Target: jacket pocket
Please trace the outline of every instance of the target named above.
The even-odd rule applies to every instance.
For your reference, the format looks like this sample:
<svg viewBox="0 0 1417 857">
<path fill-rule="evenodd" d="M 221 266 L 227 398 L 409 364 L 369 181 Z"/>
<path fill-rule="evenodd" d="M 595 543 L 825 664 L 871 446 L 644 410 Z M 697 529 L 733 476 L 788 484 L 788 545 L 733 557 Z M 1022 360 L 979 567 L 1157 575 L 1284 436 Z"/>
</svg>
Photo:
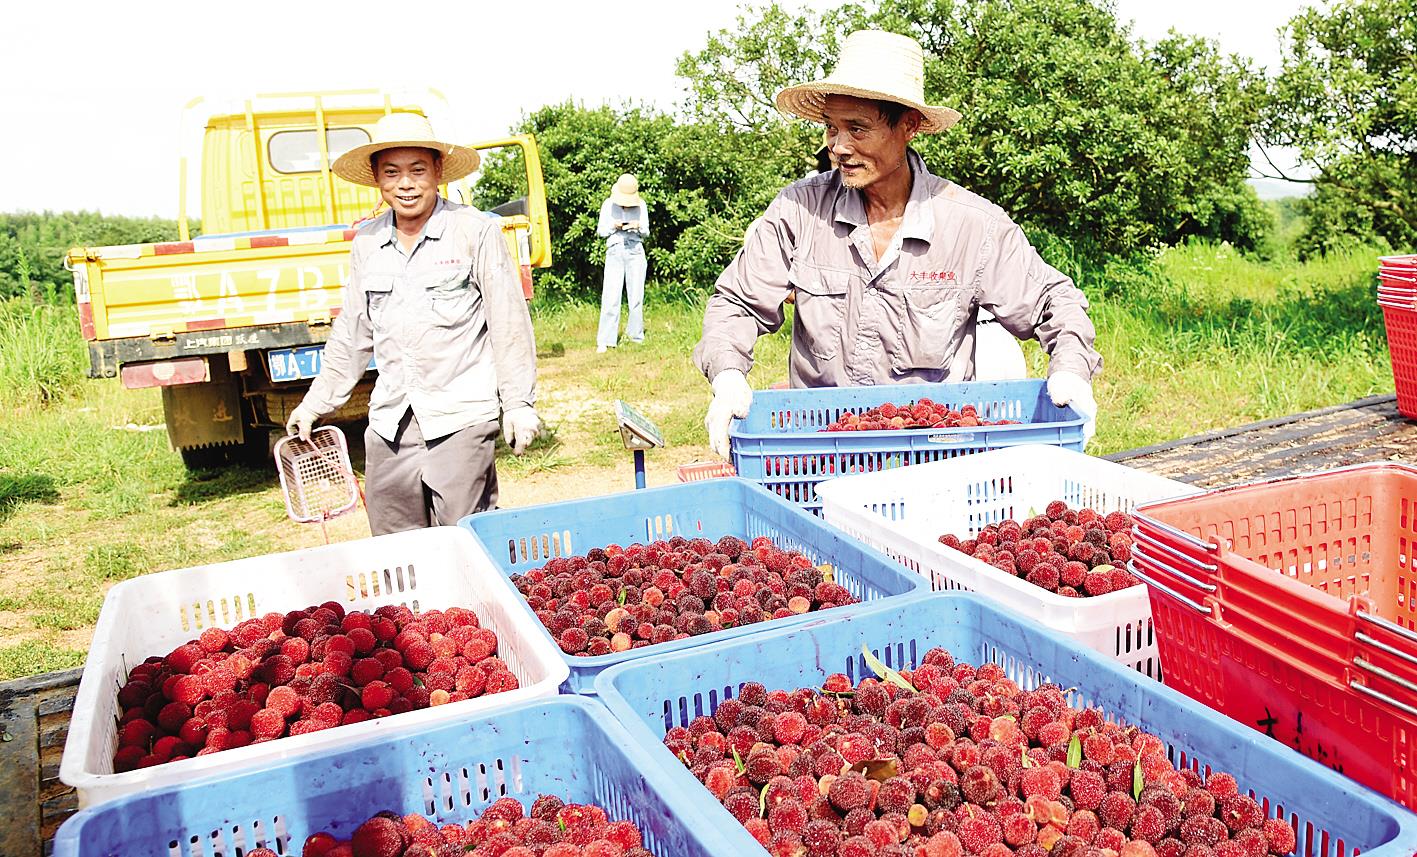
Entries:
<svg viewBox="0 0 1417 857">
<path fill-rule="evenodd" d="M 970 301 L 970 291 L 961 288 L 934 286 L 910 286 L 905 288 L 885 290 L 884 294 L 899 320 L 892 355 L 892 369 L 897 372 L 916 370 L 940 370 L 949 368 L 959 337 L 965 306 Z"/>
<path fill-rule="evenodd" d="M 365 275 L 361 280 L 361 286 L 364 293 L 366 304 L 366 312 L 372 325 L 379 322 L 390 300 L 394 283 L 394 277 L 383 275 Z"/>
<path fill-rule="evenodd" d="M 796 291 L 795 310 L 802 341 L 798 344 L 818 360 L 833 360 L 841 353 L 846 333 L 847 311 L 852 273 L 845 271 L 801 265 L 793 267 L 788 280 Z"/>
<path fill-rule="evenodd" d="M 459 325 L 468 315 L 472 302 L 469 268 L 465 267 L 453 267 L 424 273 L 418 281 L 422 287 L 435 323 L 448 327 Z"/>
</svg>

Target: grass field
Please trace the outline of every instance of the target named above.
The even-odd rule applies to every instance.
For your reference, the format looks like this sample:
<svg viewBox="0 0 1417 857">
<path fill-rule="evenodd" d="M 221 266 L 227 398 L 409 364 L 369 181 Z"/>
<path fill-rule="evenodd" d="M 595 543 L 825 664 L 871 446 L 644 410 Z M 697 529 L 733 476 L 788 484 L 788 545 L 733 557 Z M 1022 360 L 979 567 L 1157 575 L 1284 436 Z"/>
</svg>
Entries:
<svg viewBox="0 0 1417 857">
<path fill-rule="evenodd" d="M 71 308 L 0 304 L 0 679 L 81 664 L 104 594 L 111 584 L 146 572 L 238 558 L 322 543 L 319 529 L 288 522 L 273 471 L 238 469 L 192 476 L 167 447 L 158 394 L 82 378 L 86 360 Z M 1163 251 L 1147 264 L 1086 271 L 1078 276 L 1090 295 L 1106 369 L 1095 387 L 1102 414 L 1092 452 L 1101 454 L 1392 390 L 1382 319 L 1372 297 L 1376 249 L 1306 263 L 1254 261 L 1222 246 L 1195 245 Z M 628 489 L 632 475 L 609 409 L 621 397 L 659 423 L 670 447 L 650 454 L 651 484 L 672 482 L 676 464 L 708 459 L 701 421 L 709 390 L 687 359 L 700 331 L 700 309 L 649 301 L 646 344 L 594 354 L 596 307 L 572 306 L 537 312 L 541 410 L 553 432 L 526 456 L 501 458 L 503 505 L 520 505 Z M 788 340 L 785 331 L 761 341 L 752 381 L 759 388 L 784 379 Z M 334 540 L 368 535 L 361 513 L 331 523 Z M 1041 377 L 1045 363 L 1035 344 L 1027 345 L 1031 367 Z"/>
</svg>

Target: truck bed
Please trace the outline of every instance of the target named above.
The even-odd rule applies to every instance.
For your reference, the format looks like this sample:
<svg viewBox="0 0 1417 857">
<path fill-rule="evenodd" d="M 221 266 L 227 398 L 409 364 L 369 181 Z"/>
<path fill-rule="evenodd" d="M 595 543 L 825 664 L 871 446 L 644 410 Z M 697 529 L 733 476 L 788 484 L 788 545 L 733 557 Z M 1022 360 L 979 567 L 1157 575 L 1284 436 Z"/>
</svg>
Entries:
<svg viewBox="0 0 1417 857">
<path fill-rule="evenodd" d="M 1417 424 L 1397 413 L 1395 397 L 1389 394 L 1108 455 L 1107 459 L 1195 485 L 1208 488 L 1376 461 L 1417 461 Z M 71 670 L 0 683 L 0 785 L 10 800 L 0 803 L 0 855 L 49 855 L 54 831 L 78 806 L 74 792 L 57 780 L 57 770 L 81 670 Z"/>
<path fill-rule="evenodd" d="M 1105 456 L 1110 460 L 1203 488 L 1213 488 L 1378 461 L 1417 461 L 1417 423 L 1397 413 L 1395 395 L 1385 395 L 1213 432 Z"/>
</svg>

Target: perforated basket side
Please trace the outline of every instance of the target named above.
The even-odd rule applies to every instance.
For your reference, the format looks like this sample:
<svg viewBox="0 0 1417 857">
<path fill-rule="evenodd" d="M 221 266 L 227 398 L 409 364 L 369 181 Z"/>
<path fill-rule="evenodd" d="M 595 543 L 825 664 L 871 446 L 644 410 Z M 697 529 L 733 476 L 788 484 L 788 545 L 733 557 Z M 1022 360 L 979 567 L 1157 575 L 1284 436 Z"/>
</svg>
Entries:
<svg viewBox="0 0 1417 857">
<path fill-rule="evenodd" d="M 1146 591 L 1140 586 L 1096 597 L 1070 598 L 1047 591 L 939 543 L 938 538 L 948 532 L 968 539 L 985 527 L 1008 519 L 1021 520 L 1043 511 L 1051 500 L 1063 500 L 1075 508 L 1088 507 L 1103 513 L 1129 511 L 1143 501 L 1195 494 L 1197 488 L 1064 449 L 1040 445 L 997 450 L 897 471 L 833 479 L 818 486 L 825 519 L 871 544 L 929 579 L 937 591 L 973 590 L 1154 678 L 1160 668 Z"/>
<path fill-rule="evenodd" d="M 1417 309 L 1383 304 L 1382 309 L 1390 355 L 1399 412 L 1408 418 L 1417 419 Z"/>
<path fill-rule="evenodd" d="M 60 857 L 208 857 L 213 854 L 236 855 L 264 845 L 282 854 L 298 853 L 305 837 L 322 830 L 346 839 L 360 823 L 382 810 L 421 814 L 439 824 L 467 822 L 501 796 L 517 797 L 527 808 L 541 794 L 554 794 L 569 802 L 592 802 L 605 808 L 610 818 L 634 820 L 654 854 L 705 857 L 728 854 L 717 835 L 601 706 L 575 697 L 507 707 L 463 721 L 385 735 L 357 746 L 331 748 L 273 761 L 267 768 L 167 786 L 80 811 L 56 834 L 54 854 Z"/>
<path fill-rule="evenodd" d="M 729 534 L 749 541 L 758 536 L 767 536 L 783 549 L 800 551 L 815 563 L 832 565 L 836 581 L 861 600 L 868 602 L 924 591 L 929 584 L 900 568 L 883 555 L 746 480 L 730 477 L 526 508 L 502 510 L 465 517 L 459 524 L 473 533 L 503 573 L 506 587 L 520 599 L 509 577 L 541 567 L 551 558 L 572 556 L 614 543 L 623 546 L 674 537 L 718 539 Z M 623 652 L 591 657 L 562 655 L 571 673 L 567 689 L 579 693 L 594 693 L 593 676 L 611 664 L 643 656 L 645 652 L 670 651 L 702 645 L 713 640 L 757 633 L 765 627 L 807 621 L 820 614 L 808 613 Z M 522 600 L 521 604 L 549 645 L 555 646 L 548 632 Z M 859 605 L 850 605 L 826 612 L 851 611 Z"/>
<path fill-rule="evenodd" d="M 977 382 L 759 391 L 747 418 L 733 422 L 730 429 L 733 463 L 740 476 L 750 478 L 793 503 L 815 512 L 821 507 L 814 488 L 824 480 L 852 474 L 874 473 L 965 456 L 999 448 L 1043 444 L 1083 450 L 1082 419 L 1070 409 L 1054 406 L 1042 380 L 1004 382 Z M 882 404 L 915 402 L 923 398 L 958 407 L 972 403 L 986 420 L 1011 419 L 1019 424 L 956 428 L 855 432 L 823 432 L 824 428 L 847 410 L 857 411 Z"/>
<path fill-rule="evenodd" d="M 555 695 L 568 672 L 559 652 L 502 581 L 474 539 L 457 527 L 438 527 L 229 562 L 146 575 L 117 584 L 105 598 L 76 699 L 60 769 L 60 779 L 78 789 L 81 805 L 89 805 L 140 789 L 184 780 L 210 772 L 264 763 L 310 747 L 356 742 L 404 724 L 432 722 L 523 699 Z M 114 774 L 111 757 L 116 746 L 117 692 L 131 668 L 148 657 L 165 655 L 209 627 L 230 628 L 246 618 L 307 607 L 334 600 L 349 610 L 372 610 L 387 604 L 402 604 L 415 611 L 460 606 L 474 609 L 483 624 L 498 633 L 499 653 L 520 683 L 517 690 L 203 756 L 146 769 Z"/>
<path fill-rule="evenodd" d="M 1048 680 L 1075 690 L 1073 704 L 1099 706 L 1109 715 L 1140 726 L 1165 741 L 1174 763 L 1208 774 L 1212 769 L 1232 772 L 1242 789 L 1256 797 L 1268 815 L 1284 818 L 1298 830 L 1299 855 L 1342 857 L 1358 852 L 1383 857 L 1407 857 L 1417 849 L 1417 817 L 1314 762 L 1162 686 L 971 595 L 932 595 L 836 618 L 617 666 L 596 679 L 601 699 L 684 792 L 697 795 L 705 817 L 725 831 L 742 856 L 764 852 L 661 742 L 667 729 L 712 712 L 747 681 L 759 681 L 771 688 L 819 687 L 828 674 L 842 671 L 854 680 L 869 673 L 862 654 L 863 646 L 891 668 L 914 668 L 930 648 L 940 646 L 970 663 L 996 662 L 1026 690 Z"/>
</svg>

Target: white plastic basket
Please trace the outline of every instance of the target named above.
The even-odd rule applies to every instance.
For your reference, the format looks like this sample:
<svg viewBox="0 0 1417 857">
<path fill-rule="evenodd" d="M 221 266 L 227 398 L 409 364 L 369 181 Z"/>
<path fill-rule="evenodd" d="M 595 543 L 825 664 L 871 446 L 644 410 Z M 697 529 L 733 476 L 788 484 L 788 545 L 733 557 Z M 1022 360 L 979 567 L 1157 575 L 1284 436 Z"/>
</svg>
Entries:
<svg viewBox="0 0 1417 857">
<path fill-rule="evenodd" d="M 570 670 L 469 532 L 447 525 L 294 551 L 142 576 L 115 585 L 105 598 L 78 691 L 60 768 L 60 779 L 77 789 L 81 808 L 138 791 L 266 763 L 317 748 L 379 740 L 391 730 L 451 720 L 491 708 L 557 694 Z M 475 610 L 480 624 L 497 632 L 499 654 L 519 681 L 518 689 L 122 773 L 113 773 L 112 758 L 117 742 L 118 692 L 130 669 L 150 656 L 162 656 L 211 627 L 229 628 L 250 617 L 299 609 L 333 599 L 349 610 L 372 610 L 387 604 L 403 604 L 416 612 L 457 606 Z"/>
<path fill-rule="evenodd" d="M 826 522 L 857 537 L 931 580 L 934 590 L 970 590 L 992 598 L 1008 608 L 1151 677 L 1159 677 L 1159 662 L 1146 585 L 1141 585 L 1095 597 L 1071 598 L 1052 593 L 939 543 L 938 537 L 949 532 L 966 539 L 990 524 L 1040 514 L 1051 500 L 1063 500 L 1074 508 L 1089 507 L 1102 513 L 1129 511 L 1142 502 L 1201 493 L 1195 487 L 1051 445 L 1024 445 L 875 473 L 849 476 L 823 482 L 817 488 Z"/>
</svg>

